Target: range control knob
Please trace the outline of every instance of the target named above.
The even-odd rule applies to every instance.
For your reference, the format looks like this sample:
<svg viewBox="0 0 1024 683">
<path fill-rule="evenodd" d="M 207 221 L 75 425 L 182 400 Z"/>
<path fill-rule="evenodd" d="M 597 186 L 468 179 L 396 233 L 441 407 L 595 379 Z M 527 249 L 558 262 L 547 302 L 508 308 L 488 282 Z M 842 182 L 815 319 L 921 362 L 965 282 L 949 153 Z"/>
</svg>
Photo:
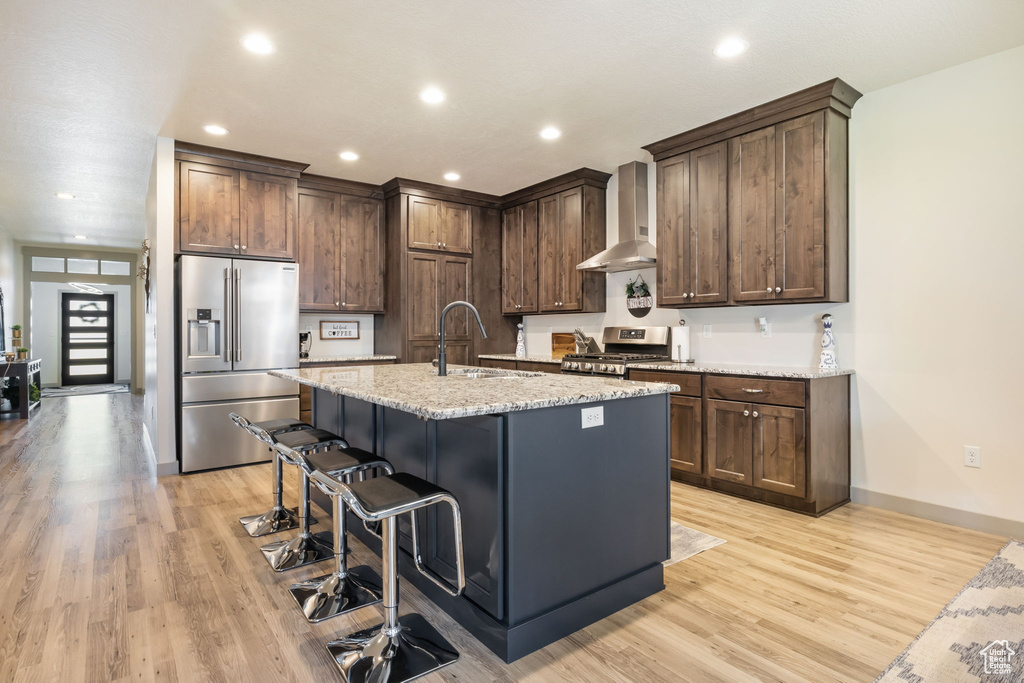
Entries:
<svg viewBox="0 0 1024 683">
<path fill-rule="evenodd" d="M 571 369 L 575 370 L 579 370 L 581 365 L 577 362 L 572 362 L 571 365 Z"/>
<path fill-rule="evenodd" d="M 601 364 L 598 366 L 598 370 L 602 372 L 606 372 L 608 368 L 607 364 Z"/>
<path fill-rule="evenodd" d="M 588 371 L 592 371 L 594 368 L 593 364 L 589 363 L 585 363 L 583 367 L 583 369 Z"/>
</svg>

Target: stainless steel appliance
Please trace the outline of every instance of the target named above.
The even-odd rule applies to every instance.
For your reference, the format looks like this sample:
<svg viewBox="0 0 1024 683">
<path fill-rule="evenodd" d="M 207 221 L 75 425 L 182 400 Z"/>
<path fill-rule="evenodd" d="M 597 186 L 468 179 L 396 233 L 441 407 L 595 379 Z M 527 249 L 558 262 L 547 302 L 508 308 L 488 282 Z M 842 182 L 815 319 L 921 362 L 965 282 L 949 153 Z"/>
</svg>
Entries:
<svg viewBox="0 0 1024 683">
<path fill-rule="evenodd" d="M 629 366 L 638 363 L 666 363 L 671 362 L 669 354 L 670 327 L 606 327 L 603 333 L 604 351 L 572 354 L 565 355 L 562 360 L 561 369 L 563 373 L 609 376 L 623 378 Z"/>
<path fill-rule="evenodd" d="M 290 263 L 192 256 L 181 256 L 178 266 L 179 316 L 179 370 L 181 374 L 179 413 L 179 456 L 183 473 L 268 460 L 267 448 L 233 425 L 228 415 L 235 411 L 253 421 L 299 417 L 298 384 L 268 375 L 266 370 L 297 367 L 296 335 L 298 331 L 298 265 Z"/>
<path fill-rule="evenodd" d="M 646 163 L 635 161 L 620 166 L 618 170 L 618 221 L 619 239 L 617 243 L 577 265 L 576 270 L 606 272 L 618 272 L 656 267 L 656 249 L 649 239 L 648 192 L 648 172 Z"/>
</svg>

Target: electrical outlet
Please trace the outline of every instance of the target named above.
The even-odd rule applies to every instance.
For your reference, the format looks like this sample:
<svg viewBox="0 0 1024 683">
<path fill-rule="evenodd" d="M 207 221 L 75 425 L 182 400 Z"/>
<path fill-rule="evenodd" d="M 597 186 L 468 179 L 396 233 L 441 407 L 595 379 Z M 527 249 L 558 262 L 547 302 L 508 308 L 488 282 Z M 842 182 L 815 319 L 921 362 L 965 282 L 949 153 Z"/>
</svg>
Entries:
<svg viewBox="0 0 1024 683">
<path fill-rule="evenodd" d="M 306 325 L 305 328 L 305 332 L 312 333 L 313 330 L 312 325 Z"/>
<path fill-rule="evenodd" d="M 708 339 L 712 338 L 712 324 L 703 324 L 703 337 Z"/>
<path fill-rule="evenodd" d="M 981 448 L 977 446 L 964 445 L 964 467 L 981 468 Z"/>
<path fill-rule="evenodd" d="M 585 408 L 581 409 L 582 429 L 601 426 L 604 424 L 603 413 L 603 406 L 596 406 L 598 407 Z"/>
<path fill-rule="evenodd" d="M 761 339 L 770 339 L 772 335 L 771 332 L 771 323 L 769 322 L 761 326 Z"/>
</svg>

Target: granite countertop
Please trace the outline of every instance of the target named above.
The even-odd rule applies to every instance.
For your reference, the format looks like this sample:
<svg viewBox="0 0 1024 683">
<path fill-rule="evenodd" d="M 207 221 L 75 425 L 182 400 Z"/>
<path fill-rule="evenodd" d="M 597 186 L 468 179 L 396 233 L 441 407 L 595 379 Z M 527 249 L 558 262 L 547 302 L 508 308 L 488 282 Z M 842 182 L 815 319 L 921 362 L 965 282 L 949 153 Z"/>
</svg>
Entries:
<svg viewBox="0 0 1024 683">
<path fill-rule="evenodd" d="M 304 358 L 299 358 L 299 365 L 327 363 L 342 363 L 365 362 L 395 360 L 398 358 L 393 355 L 384 355 L 376 354 L 374 355 L 352 356 L 326 357 Z"/>
<path fill-rule="evenodd" d="M 544 355 L 538 354 L 530 355 L 520 358 L 512 354 L 485 354 L 477 356 L 480 359 L 486 359 L 510 361 L 516 361 L 540 363 L 545 363 L 560 364 L 562 360 L 553 358 L 550 354 Z"/>
<path fill-rule="evenodd" d="M 488 370 L 482 372 L 513 372 L 515 376 L 490 379 L 466 379 L 453 374 L 440 378 L 431 363 L 343 367 L 311 367 L 287 370 L 271 370 L 269 374 L 316 388 L 408 412 L 426 419 L 447 419 L 630 398 L 679 391 L 679 386 L 671 384 L 635 382 L 587 376 Z M 465 370 L 465 366 L 449 366 L 449 373 Z"/>
<path fill-rule="evenodd" d="M 751 364 L 715 363 L 704 362 L 688 363 L 667 362 L 669 363 L 649 363 L 631 364 L 629 368 L 636 369 L 717 374 L 728 374 L 798 379 L 812 379 L 855 374 L 854 370 L 843 368 L 828 370 L 812 367 L 755 365 Z M 479 356 L 480 359 L 488 359 L 545 363 L 560 363 L 560 360 L 555 360 L 548 356 L 537 355 L 518 358 L 513 354 L 489 354 Z"/>
</svg>

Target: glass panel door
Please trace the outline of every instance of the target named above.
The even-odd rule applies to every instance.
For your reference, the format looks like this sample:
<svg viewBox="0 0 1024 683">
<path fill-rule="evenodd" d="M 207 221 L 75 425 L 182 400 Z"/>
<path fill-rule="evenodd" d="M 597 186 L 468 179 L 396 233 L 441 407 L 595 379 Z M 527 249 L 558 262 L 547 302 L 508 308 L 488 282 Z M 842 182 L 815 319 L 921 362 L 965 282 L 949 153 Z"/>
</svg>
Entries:
<svg viewBox="0 0 1024 683">
<path fill-rule="evenodd" d="M 62 293 L 61 384 L 66 385 L 114 383 L 114 294 Z"/>
</svg>

